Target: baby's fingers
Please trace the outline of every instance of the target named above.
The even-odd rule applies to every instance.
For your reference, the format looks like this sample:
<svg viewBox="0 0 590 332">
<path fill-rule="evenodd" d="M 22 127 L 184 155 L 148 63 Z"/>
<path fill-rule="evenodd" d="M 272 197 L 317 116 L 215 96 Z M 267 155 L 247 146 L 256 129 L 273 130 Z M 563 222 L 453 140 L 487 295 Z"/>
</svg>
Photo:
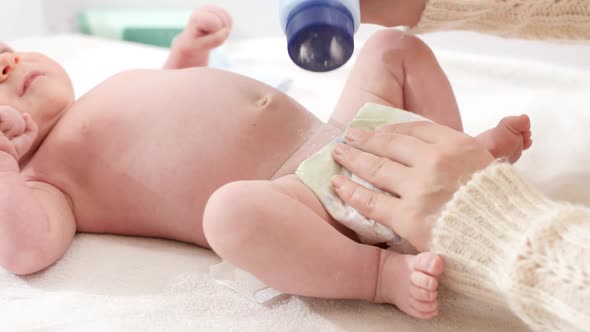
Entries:
<svg viewBox="0 0 590 332">
<path fill-rule="evenodd" d="M 210 13 L 203 13 L 202 15 L 195 17 L 195 21 L 191 22 L 191 27 L 196 36 L 200 36 L 209 34 L 220 30 L 224 28 L 224 23 L 221 18 L 217 16 Z"/>
<path fill-rule="evenodd" d="M 191 31 L 191 33 L 195 33 L 195 36 L 198 37 L 212 33 L 225 28 L 231 28 L 231 18 L 227 12 L 223 8 L 213 5 L 204 5 L 194 11 L 189 20 L 186 30 Z"/>
<path fill-rule="evenodd" d="M 12 139 L 13 144 L 16 151 L 19 157 L 20 158 L 29 151 L 34 142 L 37 137 L 38 133 L 38 126 L 29 114 L 25 113 L 23 117 L 25 124 L 25 128 L 24 132 L 20 135 Z"/>
<path fill-rule="evenodd" d="M 196 44 L 201 48 L 206 49 L 211 49 L 220 46 L 226 40 L 229 35 L 231 30 L 229 28 L 225 28 L 210 34 L 201 37 L 194 42 Z"/>
<path fill-rule="evenodd" d="M 25 128 L 25 123 L 23 120 L 22 116 L 18 111 L 11 107 L 7 106 L 0 106 L 0 131 L 9 139 L 19 135 L 24 132 Z"/>
<path fill-rule="evenodd" d="M 38 133 L 38 126 L 31 116 L 27 113 L 25 113 L 24 115 L 23 113 L 23 118 L 25 121 L 25 130 L 24 135 L 34 136 L 35 139 Z"/>
</svg>

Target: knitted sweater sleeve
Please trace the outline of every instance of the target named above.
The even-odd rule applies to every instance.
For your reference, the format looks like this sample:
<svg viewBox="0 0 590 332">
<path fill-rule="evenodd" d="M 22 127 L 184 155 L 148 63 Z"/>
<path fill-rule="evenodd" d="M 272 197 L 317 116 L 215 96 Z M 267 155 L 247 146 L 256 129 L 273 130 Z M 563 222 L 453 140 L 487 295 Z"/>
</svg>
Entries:
<svg viewBox="0 0 590 332">
<path fill-rule="evenodd" d="M 532 39 L 590 40 L 590 1 L 586 0 L 428 0 L 420 21 L 410 32 L 419 33 L 440 30 L 468 30 L 494 34 L 506 37 L 514 37 Z"/>
<path fill-rule="evenodd" d="M 474 176 L 469 183 L 460 189 L 446 206 L 433 231 L 432 249 L 444 258 L 446 269 L 443 281 L 448 287 L 460 293 L 507 306 L 534 330 L 563 331 L 587 330 L 590 326 L 590 209 L 552 201 L 542 195 L 518 175 L 511 165 L 503 163 L 495 163 Z"/>
</svg>

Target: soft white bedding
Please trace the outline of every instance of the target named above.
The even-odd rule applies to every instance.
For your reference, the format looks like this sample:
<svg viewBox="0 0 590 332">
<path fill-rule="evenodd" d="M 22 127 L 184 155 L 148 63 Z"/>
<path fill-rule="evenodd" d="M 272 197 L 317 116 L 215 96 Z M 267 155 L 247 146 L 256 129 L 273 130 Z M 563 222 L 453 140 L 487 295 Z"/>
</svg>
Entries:
<svg viewBox="0 0 590 332">
<path fill-rule="evenodd" d="M 199 330 L 248 331 L 358 331 L 457 331 L 514 331 L 524 328 L 503 310 L 444 292 L 441 317 L 431 322 L 419 322 L 400 313 L 390 306 L 369 304 L 357 301 L 331 301 L 292 297 L 268 307 L 253 302 L 214 281 L 209 274 L 209 267 L 220 260 L 212 252 L 185 244 L 159 240 L 97 235 L 78 235 L 65 257 L 53 267 L 34 276 L 19 278 L 0 270 L 0 331 L 195 331 Z M 467 132 L 475 134 L 494 125 L 504 115 L 528 113 L 532 120 L 534 145 L 517 166 L 552 197 L 590 205 L 590 131 L 590 72 L 567 67 L 552 67 L 545 64 L 519 62 L 508 59 L 479 57 L 436 51 L 455 89 Z M 57 37 L 16 41 L 11 44 L 17 49 L 35 49 L 45 52 L 62 63 L 71 74 L 79 95 L 113 73 L 127 68 L 142 67 L 158 67 L 166 58 L 166 51 L 149 47 L 71 35 Z M 292 79 L 290 94 L 322 119 L 326 119 L 338 96 L 349 68 L 334 73 L 319 75 L 302 72 L 288 61 L 281 38 L 230 42 L 226 49 L 235 68 L 260 75 L 281 73 Z"/>
</svg>

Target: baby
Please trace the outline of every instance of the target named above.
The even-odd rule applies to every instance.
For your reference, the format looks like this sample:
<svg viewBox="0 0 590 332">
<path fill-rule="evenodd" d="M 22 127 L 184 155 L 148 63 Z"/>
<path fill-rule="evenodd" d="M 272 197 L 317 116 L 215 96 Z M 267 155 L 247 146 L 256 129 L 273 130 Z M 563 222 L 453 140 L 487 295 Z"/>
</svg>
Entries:
<svg viewBox="0 0 590 332">
<path fill-rule="evenodd" d="M 438 314 L 437 279 L 442 271 L 441 259 L 432 253 L 406 255 L 359 243 L 354 234 L 331 218 L 311 191 L 293 174 L 300 163 L 340 134 L 361 106 L 368 101 L 404 109 L 460 130 L 460 115 L 449 83 L 428 47 L 418 39 L 395 30 L 386 30 L 373 35 L 361 52 L 330 121 L 326 125 L 285 94 L 252 79 L 228 72 L 206 68 L 209 51 L 226 40 L 232 24 L 227 12 L 208 5 L 194 12 L 187 26 L 174 43 L 164 70 L 132 70 L 115 75 L 75 101 L 72 85 L 65 71 L 52 60 L 38 53 L 18 53 L 3 45 L 0 50 L 0 106 L 0 172 L 0 266 L 19 275 L 34 273 L 54 264 L 67 250 L 76 232 L 103 233 L 174 239 L 213 249 L 224 259 L 256 275 L 269 286 L 287 293 L 316 297 L 362 299 L 379 303 L 391 303 L 412 316 L 427 319 Z M 508 117 L 478 138 L 496 156 L 515 160 L 531 143 L 527 117 Z"/>
</svg>

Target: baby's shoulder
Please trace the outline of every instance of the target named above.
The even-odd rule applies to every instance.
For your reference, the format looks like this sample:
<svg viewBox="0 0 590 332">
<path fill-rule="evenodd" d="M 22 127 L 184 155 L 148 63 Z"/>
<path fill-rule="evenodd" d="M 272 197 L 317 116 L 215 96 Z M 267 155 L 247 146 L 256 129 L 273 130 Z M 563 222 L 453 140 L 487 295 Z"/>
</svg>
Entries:
<svg viewBox="0 0 590 332">
<path fill-rule="evenodd" d="M 140 77 L 144 77 L 150 75 L 154 75 L 152 74 L 157 73 L 163 71 L 159 69 L 128 69 L 115 73 L 107 78 L 104 82 L 123 80 L 132 79 Z"/>
</svg>

